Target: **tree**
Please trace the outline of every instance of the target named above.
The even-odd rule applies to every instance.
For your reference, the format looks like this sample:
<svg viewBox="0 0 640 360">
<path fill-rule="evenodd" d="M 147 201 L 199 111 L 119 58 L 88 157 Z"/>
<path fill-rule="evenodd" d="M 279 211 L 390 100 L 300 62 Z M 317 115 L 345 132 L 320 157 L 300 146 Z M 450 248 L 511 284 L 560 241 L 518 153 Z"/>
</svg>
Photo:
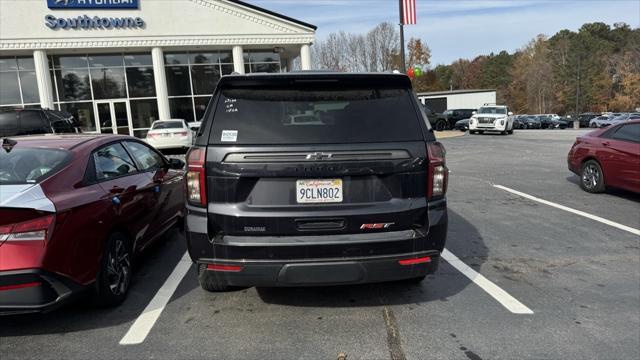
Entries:
<svg viewBox="0 0 640 360">
<path fill-rule="evenodd" d="M 423 43 L 421 39 L 414 38 L 410 38 L 407 45 L 407 69 L 416 67 L 420 68 L 424 71 L 424 75 L 420 77 L 414 77 L 412 80 L 414 88 L 417 92 L 426 91 L 429 87 L 429 81 L 433 79 L 433 77 L 427 78 L 426 75 L 430 64 L 431 52 L 428 46 Z M 400 61 L 396 62 L 399 64 Z"/>
</svg>

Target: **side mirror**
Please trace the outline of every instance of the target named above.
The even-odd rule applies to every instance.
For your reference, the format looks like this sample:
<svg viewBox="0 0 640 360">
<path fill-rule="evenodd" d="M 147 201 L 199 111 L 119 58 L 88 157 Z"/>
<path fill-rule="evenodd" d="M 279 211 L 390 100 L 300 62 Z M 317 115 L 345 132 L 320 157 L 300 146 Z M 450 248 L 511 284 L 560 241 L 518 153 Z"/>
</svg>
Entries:
<svg viewBox="0 0 640 360">
<path fill-rule="evenodd" d="M 171 169 L 182 170 L 185 166 L 185 162 L 179 159 L 174 158 L 170 158 L 172 159 L 169 159 L 169 168 Z"/>
<path fill-rule="evenodd" d="M 474 115 L 478 113 L 476 111 L 472 111 L 472 115 Z"/>
<path fill-rule="evenodd" d="M 513 116 L 513 112 L 508 112 L 508 116 Z"/>
</svg>

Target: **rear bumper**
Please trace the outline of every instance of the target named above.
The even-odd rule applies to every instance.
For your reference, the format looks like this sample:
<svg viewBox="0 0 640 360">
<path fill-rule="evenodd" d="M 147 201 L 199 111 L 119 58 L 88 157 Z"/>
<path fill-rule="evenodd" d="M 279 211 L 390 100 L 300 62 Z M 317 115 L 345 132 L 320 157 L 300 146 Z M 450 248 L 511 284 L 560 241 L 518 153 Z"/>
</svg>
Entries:
<svg viewBox="0 0 640 360">
<path fill-rule="evenodd" d="M 193 261 L 199 264 L 223 265 L 221 269 L 208 270 L 208 275 L 212 274 L 230 285 L 239 286 L 300 286 L 352 284 L 398 280 L 423 276 L 436 271 L 440 254 L 445 246 L 448 222 L 446 198 L 429 202 L 428 209 L 430 227 L 410 230 L 355 234 L 271 237 L 263 236 L 217 236 L 210 238 L 207 232 L 207 215 L 200 210 L 187 208 L 186 234 L 188 250 Z M 432 261 L 409 265 L 400 265 L 399 260 L 419 258 L 429 256 Z M 234 271 L 225 271 L 225 265 L 231 266 Z"/>
<path fill-rule="evenodd" d="M 420 277 L 433 273 L 437 270 L 439 259 L 439 251 L 424 252 L 380 257 L 336 259 L 320 259 L 297 261 L 235 261 L 223 259 L 200 259 L 199 264 L 216 265 L 211 268 L 234 269 L 234 271 L 204 270 L 231 286 L 258 286 L 273 287 L 306 286 L 339 285 L 369 283 L 390 281 Z M 399 260 L 420 259 L 418 264 L 401 265 Z"/>
<path fill-rule="evenodd" d="M 192 143 L 191 138 L 178 138 L 160 139 L 156 140 L 152 139 L 144 139 L 147 143 L 157 149 L 162 149 L 183 148 L 187 148 L 191 147 Z"/>
<path fill-rule="evenodd" d="M 52 310 L 61 305 L 66 301 L 74 294 L 80 292 L 84 287 L 63 276 L 40 269 L 27 269 L 23 270 L 4 271 L 0 272 L 0 315 L 20 314 L 24 313 L 45 312 Z"/>
</svg>

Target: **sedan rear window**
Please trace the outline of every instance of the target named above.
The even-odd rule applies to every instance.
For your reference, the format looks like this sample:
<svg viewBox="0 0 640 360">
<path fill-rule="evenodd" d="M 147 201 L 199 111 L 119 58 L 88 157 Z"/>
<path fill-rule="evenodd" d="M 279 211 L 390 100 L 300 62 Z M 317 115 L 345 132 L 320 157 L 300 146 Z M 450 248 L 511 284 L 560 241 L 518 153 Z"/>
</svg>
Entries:
<svg viewBox="0 0 640 360">
<path fill-rule="evenodd" d="M 25 148 L 15 147 L 8 152 L 0 148 L 0 184 L 23 184 L 38 183 L 50 176 L 66 165 L 71 156 L 68 151 L 56 149 L 32 148 Z"/>
<path fill-rule="evenodd" d="M 179 121 L 165 121 L 161 122 L 157 122 L 152 125 L 152 129 L 154 130 L 161 129 L 168 129 L 183 128 L 183 122 Z"/>
<path fill-rule="evenodd" d="M 241 89 L 222 89 L 215 112 L 211 134 L 210 143 L 259 144 L 307 144 L 408 141 L 423 140 L 418 115 L 407 89 L 386 88 L 380 89 L 321 89 L 243 88 Z"/>
</svg>

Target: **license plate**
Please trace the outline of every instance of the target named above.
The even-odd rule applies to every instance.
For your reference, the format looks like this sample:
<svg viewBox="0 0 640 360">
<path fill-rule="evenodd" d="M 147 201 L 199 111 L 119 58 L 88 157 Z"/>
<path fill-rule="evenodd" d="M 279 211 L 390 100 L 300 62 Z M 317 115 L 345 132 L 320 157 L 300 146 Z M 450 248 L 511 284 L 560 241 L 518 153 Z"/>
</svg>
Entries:
<svg viewBox="0 0 640 360">
<path fill-rule="evenodd" d="M 297 203 L 334 203 L 343 202 L 342 179 L 317 179 L 313 180 L 297 180 L 296 185 L 296 191 Z"/>
</svg>

